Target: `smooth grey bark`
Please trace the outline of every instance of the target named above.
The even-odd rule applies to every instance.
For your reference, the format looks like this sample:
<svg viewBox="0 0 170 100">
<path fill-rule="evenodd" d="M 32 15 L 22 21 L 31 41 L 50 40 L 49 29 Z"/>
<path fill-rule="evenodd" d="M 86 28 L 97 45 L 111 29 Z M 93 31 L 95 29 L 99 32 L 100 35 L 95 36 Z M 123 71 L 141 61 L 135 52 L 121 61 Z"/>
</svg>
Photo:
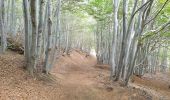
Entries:
<svg viewBox="0 0 170 100">
<path fill-rule="evenodd" d="M 130 61 L 127 66 L 128 67 L 127 74 L 125 78 L 125 84 L 123 85 L 127 85 L 131 75 L 132 75 L 135 67 L 136 58 L 140 47 L 140 43 L 138 39 L 136 38 L 139 37 L 142 35 L 143 28 L 144 28 L 143 24 L 146 22 L 143 20 L 146 20 L 142 18 L 145 18 L 143 17 L 140 16 L 143 15 L 141 16 L 146 15 L 145 17 L 147 19 L 148 14 L 145 14 L 145 9 L 150 8 L 151 4 L 150 6 L 148 6 L 144 9 L 141 10 L 139 14 L 138 21 L 137 30 L 136 28 L 135 32 L 131 45 L 130 49 L 131 48 L 132 48 L 129 54 L 129 60 L 130 58 L 129 62 Z M 146 1 L 144 0 L 142 1 L 142 5 L 144 5 Z"/>
<path fill-rule="evenodd" d="M 69 54 L 69 39 L 70 31 L 67 31 L 66 34 L 66 43 L 65 50 L 66 54 Z M 69 23 L 66 27 L 66 29 L 69 29 Z"/>
<path fill-rule="evenodd" d="M 54 48 L 52 56 L 52 60 L 50 66 L 51 69 L 54 65 L 56 60 L 57 55 L 58 57 L 57 53 L 60 52 L 60 37 L 61 37 L 60 33 L 61 35 L 60 30 L 60 22 L 61 8 L 61 0 L 57 0 L 56 16 L 56 32 L 54 40 L 55 38 L 54 42 L 53 46 L 54 44 Z M 58 37 L 59 35 L 59 39 Z"/>
<path fill-rule="evenodd" d="M 32 32 L 31 47 L 31 52 L 30 50 L 31 54 L 31 62 L 29 71 L 32 76 L 35 70 L 36 70 L 37 56 L 37 25 L 36 10 L 36 6 L 37 0 L 30 0 L 31 15 L 32 28 Z"/>
<path fill-rule="evenodd" d="M 39 20 L 38 31 L 37 44 L 37 52 L 38 58 L 40 58 L 42 46 L 42 37 L 43 27 L 43 23 L 44 9 L 45 1 L 43 0 L 39 0 L 39 5 L 40 3 L 39 10 Z"/>
<path fill-rule="evenodd" d="M 42 40 L 42 46 L 41 53 L 42 53 L 41 57 L 44 61 L 45 57 L 45 54 L 47 42 L 46 43 L 47 39 L 48 31 L 47 33 L 48 29 L 47 25 L 48 23 L 48 5 L 46 2 L 45 12 L 43 22 L 43 31 L 42 38 L 43 42 Z"/>
<path fill-rule="evenodd" d="M 119 4 L 119 0 L 113 0 L 114 4 L 114 8 L 113 6 L 114 12 L 114 33 L 113 31 L 114 35 L 113 44 L 112 48 L 113 46 L 112 50 L 113 48 L 112 53 L 112 59 L 111 63 L 112 61 L 111 66 L 111 77 L 115 76 L 116 75 L 117 63 L 118 63 L 117 56 L 118 58 L 117 53 L 117 48 L 116 50 L 117 46 L 117 41 L 118 27 L 118 16 Z"/>
<path fill-rule="evenodd" d="M 131 15 L 127 28 L 127 32 L 125 36 L 125 45 L 124 50 L 125 48 L 124 52 L 126 52 L 124 56 L 124 61 L 122 65 L 123 65 L 122 74 L 121 76 L 124 80 L 125 79 L 127 72 L 128 74 L 127 70 L 127 66 L 130 61 L 128 60 L 132 60 L 128 58 L 129 54 L 129 53 L 131 50 L 131 48 L 130 47 L 133 41 L 133 38 L 135 34 L 135 25 L 134 27 L 135 23 L 135 20 L 133 16 L 133 15 L 135 12 L 137 6 L 138 0 L 135 0 L 134 3 L 134 5 L 132 10 Z"/>
<path fill-rule="evenodd" d="M 12 0 L 11 9 L 12 7 L 11 11 L 12 9 L 11 14 L 11 31 L 13 38 L 16 34 L 16 22 L 15 18 L 16 20 L 15 10 L 16 2 L 15 1 L 17 0 Z"/>
<path fill-rule="evenodd" d="M 7 45 L 6 35 L 4 26 L 5 24 L 5 19 L 4 21 L 5 18 L 4 17 L 5 13 L 4 0 L 0 0 L 0 9 L 1 7 L 0 14 L 0 25 L 1 39 L 1 52 L 4 53 L 6 51 Z"/>
<path fill-rule="evenodd" d="M 24 44 L 25 42 L 24 47 L 24 49 L 25 53 L 24 51 L 26 62 L 26 66 L 29 67 L 31 66 L 29 66 L 30 62 L 30 37 L 29 39 L 30 30 L 29 32 L 30 27 L 29 29 L 30 24 L 29 19 L 29 7 L 28 0 L 23 0 L 23 7 L 24 17 L 24 21 L 25 35 Z"/>
<path fill-rule="evenodd" d="M 123 31 L 123 35 L 122 38 L 120 51 L 120 55 L 118 59 L 119 59 L 118 63 L 117 67 L 118 65 L 118 69 L 115 77 L 115 81 L 118 81 L 120 77 L 121 72 L 123 67 L 126 67 L 124 66 L 125 54 L 126 51 L 125 50 L 126 44 L 125 46 L 126 41 L 127 37 L 126 39 L 127 31 L 127 15 L 128 5 L 128 1 L 127 0 L 123 0 L 123 29 L 122 27 Z"/>
<path fill-rule="evenodd" d="M 55 41 L 55 45 L 57 46 L 57 40 L 59 45 L 58 46 L 60 46 L 60 39 L 58 39 L 58 34 L 60 38 L 60 22 L 61 8 L 61 0 L 57 0 L 57 4 L 56 13 L 56 28 Z M 57 47 L 54 48 L 58 49 L 57 48 Z M 58 47 L 59 48 L 61 47 Z"/>
<path fill-rule="evenodd" d="M 49 61 L 52 49 L 51 45 L 52 35 L 51 29 L 52 31 L 51 27 L 52 28 L 51 12 L 51 0 L 48 0 L 47 4 L 48 6 L 48 37 L 46 50 L 45 55 L 46 53 L 45 61 L 45 65 L 43 69 L 43 73 L 47 73 L 48 74 L 50 70 L 50 59 Z"/>
<path fill-rule="evenodd" d="M 167 48 L 163 48 L 163 50 L 161 51 L 163 51 L 161 65 L 161 72 L 166 72 L 167 68 L 168 68 L 168 60 L 167 53 L 168 55 L 167 50 Z"/>
<path fill-rule="evenodd" d="M 10 17 L 11 9 L 10 11 L 11 7 L 10 9 L 11 1 L 13 0 L 8 0 L 7 3 L 7 8 L 6 21 L 6 29 L 8 33 L 10 30 Z"/>
</svg>

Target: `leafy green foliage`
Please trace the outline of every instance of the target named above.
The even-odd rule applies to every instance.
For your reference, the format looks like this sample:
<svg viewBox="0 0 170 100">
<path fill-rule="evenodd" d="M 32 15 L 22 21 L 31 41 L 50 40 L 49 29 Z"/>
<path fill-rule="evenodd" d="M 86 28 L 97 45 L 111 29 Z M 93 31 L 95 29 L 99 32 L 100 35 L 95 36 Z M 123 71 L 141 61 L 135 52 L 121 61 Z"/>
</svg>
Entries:
<svg viewBox="0 0 170 100">
<path fill-rule="evenodd" d="M 113 5 L 112 0 L 91 0 L 90 2 L 86 7 L 86 11 L 87 11 L 89 15 L 91 15 L 97 20 L 101 21 L 110 16 L 111 16 L 111 15 L 113 11 Z"/>
<path fill-rule="evenodd" d="M 170 2 L 168 2 L 161 12 L 156 20 L 158 23 L 158 24 L 162 24 L 168 21 L 170 17 Z M 164 4 L 166 0 L 159 0 L 159 4 L 157 5 L 159 8 Z"/>
<path fill-rule="evenodd" d="M 165 33 L 161 33 L 160 36 L 163 37 L 169 37 L 170 39 L 170 32 L 163 32 Z"/>
</svg>

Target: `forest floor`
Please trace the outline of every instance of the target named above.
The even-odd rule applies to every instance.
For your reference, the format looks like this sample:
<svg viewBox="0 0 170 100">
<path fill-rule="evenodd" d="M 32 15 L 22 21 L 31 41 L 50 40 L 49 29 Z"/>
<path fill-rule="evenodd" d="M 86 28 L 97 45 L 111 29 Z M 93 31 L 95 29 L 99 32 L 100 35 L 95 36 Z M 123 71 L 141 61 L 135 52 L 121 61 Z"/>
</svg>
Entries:
<svg viewBox="0 0 170 100">
<path fill-rule="evenodd" d="M 149 93 L 153 95 L 158 98 L 160 98 L 160 100 L 170 100 L 170 73 L 158 73 L 154 74 L 147 74 L 145 75 L 141 78 L 134 76 L 133 79 L 133 83 L 131 83 L 131 86 L 138 88 L 142 90 L 147 91 L 147 93 Z"/>
<path fill-rule="evenodd" d="M 105 65 L 96 65 L 96 59 L 92 56 L 86 57 L 85 53 L 77 51 L 73 51 L 69 56 L 61 56 L 58 60 L 53 70 L 50 76 L 49 74 L 50 79 L 46 78 L 32 78 L 27 72 L 23 70 L 24 62 L 24 56 L 10 51 L 9 50 L 6 54 L 0 55 L 0 100 L 170 100 L 170 91 L 169 87 L 170 83 L 170 75 L 165 74 L 147 75 L 142 78 L 133 77 L 134 82 L 130 83 L 130 87 L 121 87 L 118 83 L 114 83 L 109 80 L 109 67 Z"/>
</svg>

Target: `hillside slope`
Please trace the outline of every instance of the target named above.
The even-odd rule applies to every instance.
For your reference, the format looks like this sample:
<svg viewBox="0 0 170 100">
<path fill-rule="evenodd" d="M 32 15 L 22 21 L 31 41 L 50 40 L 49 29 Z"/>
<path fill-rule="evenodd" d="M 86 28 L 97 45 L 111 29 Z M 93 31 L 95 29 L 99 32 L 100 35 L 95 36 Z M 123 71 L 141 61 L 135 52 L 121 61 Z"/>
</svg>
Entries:
<svg viewBox="0 0 170 100">
<path fill-rule="evenodd" d="M 49 77 L 53 77 L 55 79 L 52 81 L 35 79 L 30 76 L 27 72 L 23 70 L 24 62 L 23 58 L 24 59 L 23 55 L 20 55 L 10 51 L 5 54 L 0 56 L 0 100 L 151 100 L 154 98 L 147 93 L 147 92 L 139 90 L 140 89 L 130 88 L 126 88 L 120 87 L 117 83 L 111 84 L 112 83 L 109 79 L 109 68 L 99 66 L 95 66 L 96 64 L 96 59 L 92 56 L 90 56 L 86 57 L 86 54 L 78 51 L 74 51 L 68 56 L 66 55 L 61 57 L 57 60 L 56 64 L 51 73 L 53 74 Z"/>
</svg>

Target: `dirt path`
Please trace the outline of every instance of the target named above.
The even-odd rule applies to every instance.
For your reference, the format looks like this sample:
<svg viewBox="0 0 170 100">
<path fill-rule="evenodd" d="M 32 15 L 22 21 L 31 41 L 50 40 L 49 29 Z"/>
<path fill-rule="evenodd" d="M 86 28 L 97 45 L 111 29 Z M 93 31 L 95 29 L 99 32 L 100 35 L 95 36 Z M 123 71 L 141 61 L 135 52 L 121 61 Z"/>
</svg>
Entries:
<svg viewBox="0 0 170 100">
<path fill-rule="evenodd" d="M 139 89 L 133 88 L 124 88 L 119 86 L 119 84 L 111 82 L 109 79 L 109 67 L 104 65 L 100 66 L 94 66 L 96 65 L 96 61 L 93 56 L 84 57 L 86 56 L 83 52 L 73 51 L 70 56 L 63 56 L 56 62 L 56 66 L 53 70 L 51 77 L 52 77 L 56 80 L 52 81 L 47 80 L 33 79 L 27 72 L 23 70 L 24 62 L 24 57 L 21 55 L 12 52 L 8 52 L 4 55 L 0 55 L 0 100 L 160 100 L 158 99 L 154 99 L 146 92 Z"/>
<path fill-rule="evenodd" d="M 103 66 L 95 66 L 96 64 L 96 60 L 93 56 L 85 57 L 85 54 L 76 52 L 72 52 L 70 56 L 65 56 L 60 58 L 58 62 L 52 73 L 60 80 L 59 84 L 63 85 L 61 87 L 65 95 L 62 96 L 61 100 L 67 100 L 69 97 L 69 100 L 150 100 L 151 97 L 141 91 L 133 89 L 134 88 L 123 88 L 121 87 L 117 84 L 110 84 L 113 82 L 110 82 L 109 77 L 110 72 L 108 66 L 101 65 Z"/>
</svg>

